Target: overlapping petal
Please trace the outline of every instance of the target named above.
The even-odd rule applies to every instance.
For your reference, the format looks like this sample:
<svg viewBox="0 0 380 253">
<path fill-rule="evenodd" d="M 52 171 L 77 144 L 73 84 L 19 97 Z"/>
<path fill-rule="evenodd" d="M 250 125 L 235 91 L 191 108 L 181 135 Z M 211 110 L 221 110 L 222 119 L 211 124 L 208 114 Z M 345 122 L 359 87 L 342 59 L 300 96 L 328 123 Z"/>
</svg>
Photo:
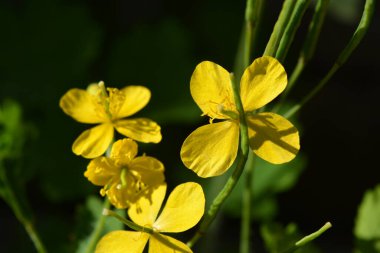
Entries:
<svg viewBox="0 0 380 253">
<path fill-rule="evenodd" d="M 145 183 L 143 184 L 151 188 L 155 188 L 157 187 L 164 182 L 164 166 L 160 161 L 153 157 L 147 156 L 139 156 L 141 157 L 136 157 L 129 165 L 129 169 L 136 172 L 140 178 L 141 181 Z M 148 189 L 144 189 L 142 186 L 142 190 L 146 190 L 151 191 Z"/>
<path fill-rule="evenodd" d="M 137 143 L 135 142 L 131 139 L 124 138 L 124 139 L 116 141 L 113 145 L 111 150 L 110 157 L 111 159 L 115 161 L 116 164 L 121 165 L 129 163 L 137 155 L 138 149 Z"/>
<path fill-rule="evenodd" d="M 59 104 L 61 108 L 65 113 L 73 118 L 79 122 L 84 123 L 99 123 L 107 121 L 107 118 L 102 105 L 98 104 L 95 98 L 91 94 L 84 90 L 75 88 L 71 89 L 64 94 L 60 100 Z"/>
<path fill-rule="evenodd" d="M 147 143 L 151 142 L 156 143 L 160 142 L 162 138 L 161 134 L 160 127 L 157 123 L 149 119 L 145 118 L 138 118 L 134 119 L 119 120 L 113 124 L 119 133 L 138 141 L 142 142 Z"/>
<path fill-rule="evenodd" d="M 190 86 L 191 95 L 204 114 L 206 114 L 212 118 L 225 119 L 228 118 L 219 112 L 220 108 L 231 111 L 236 111 L 230 76 L 229 72 L 222 67 L 210 61 L 204 61 L 197 65 L 191 77 Z"/>
<path fill-rule="evenodd" d="M 132 221 L 141 226 L 152 227 L 160 209 L 166 193 L 166 188 L 167 188 L 166 184 L 162 184 L 154 190 L 151 196 L 151 199 L 144 198 L 140 198 L 136 203 L 129 208 L 128 214 Z"/>
<path fill-rule="evenodd" d="M 94 158 L 100 156 L 105 153 L 113 138 L 114 132 L 112 124 L 104 123 L 89 129 L 85 131 L 77 138 L 73 144 L 72 149 L 73 152 L 78 155 L 81 155 L 86 158 Z"/>
<path fill-rule="evenodd" d="M 216 176 L 222 174 L 231 166 L 235 159 L 237 154 L 239 138 L 239 125 L 233 121 L 224 121 L 199 127 L 188 136 L 184 142 L 181 149 L 181 158 L 186 167 L 194 171 L 199 177 L 207 177 Z"/>
<path fill-rule="evenodd" d="M 167 236 L 160 234 L 156 233 L 152 235 L 151 236 L 149 242 L 149 253 L 192 253 L 192 250 L 185 244 L 169 236 Z"/>
<path fill-rule="evenodd" d="M 205 201 L 204 194 L 202 188 L 199 184 L 191 182 L 187 182 L 189 183 L 182 184 L 178 186 L 173 190 L 169 196 L 167 201 L 160 215 L 154 224 L 154 228 L 161 232 L 182 232 L 187 230 L 191 228 L 196 225 L 204 214 L 205 205 Z"/>
<path fill-rule="evenodd" d="M 284 68 L 276 59 L 268 56 L 264 56 L 256 59 L 244 72 L 240 84 L 240 93 L 243 105 L 245 111 L 253 111 L 267 104 L 280 94 L 285 88 L 287 84 L 287 76 Z"/>
<path fill-rule="evenodd" d="M 91 161 L 87 167 L 87 169 L 85 173 L 84 174 L 87 179 L 92 183 L 99 186 L 103 186 L 109 183 L 111 179 L 120 173 L 120 169 L 119 168 L 115 166 L 114 162 L 110 159 L 105 157 L 99 157 L 92 160 Z"/>
<path fill-rule="evenodd" d="M 250 146 L 251 148 L 258 156 L 267 161 L 274 164 L 279 164 L 287 162 L 294 158 L 300 148 L 298 130 L 293 126 L 291 122 L 279 115 L 267 112 L 269 113 L 261 113 L 247 117 L 248 130 Z"/>
<path fill-rule="evenodd" d="M 107 234 L 101 238 L 96 247 L 95 253 L 138 253 L 142 253 L 148 240 L 150 235 L 146 233 L 142 232 L 127 231 L 123 231 L 117 230 L 119 231 L 114 231 Z"/>
</svg>

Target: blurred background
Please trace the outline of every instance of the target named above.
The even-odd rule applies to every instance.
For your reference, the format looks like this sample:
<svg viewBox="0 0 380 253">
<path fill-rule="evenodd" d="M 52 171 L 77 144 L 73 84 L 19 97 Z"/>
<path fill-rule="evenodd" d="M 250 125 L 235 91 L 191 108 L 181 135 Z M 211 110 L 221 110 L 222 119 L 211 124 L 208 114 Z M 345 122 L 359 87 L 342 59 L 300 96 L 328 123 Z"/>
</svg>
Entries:
<svg viewBox="0 0 380 253">
<path fill-rule="evenodd" d="M 24 189 L 38 229 L 50 252 L 74 252 L 80 240 L 91 228 L 90 213 L 86 211 L 89 196 L 96 196 L 100 189 L 90 184 L 83 175 L 88 161 L 71 153 L 71 146 L 76 137 L 90 126 L 76 122 L 61 111 L 58 105 L 60 97 L 71 88 L 86 88 L 89 83 L 103 80 L 107 86 L 121 88 L 127 85 L 146 85 L 152 92 L 151 102 L 137 115 L 150 117 L 162 126 L 163 140 L 159 145 L 140 145 L 140 151 L 159 158 L 166 165 L 166 176 L 171 188 L 182 182 L 196 180 L 206 187 L 208 196 L 212 196 L 223 185 L 224 177 L 201 181 L 181 164 L 179 153 L 183 140 L 197 127 L 207 122 L 192 99 L 189 90 L 189 79 L 196 65 L 203 60 L 211 60 L 232 71 L 244 17 L 245 0 L 196 0 L 192 1 L 156 0 L 131 1 L 115 0 L 1 0 L 0 5 L 0 105 L 3 109 L 14 106 L 10 119 L 3 117 L 2 138 L 6 136 L 4 124 L 21 115 L 12 139 L 19 147 L 15 155 L 3 163 L 7 170 L 12 170 L 17 187 Z M 380 172 L 378 162 L 379 129 L 380 125 L 378 99 L 380 92 L 379 74 L 380 14 L 377 7 L 373 22 L 367 35 L 349 60 L 321 92 L 304 107 L 293 121 L 301 132 L 301 153 L 297 160 L 276 169 L 259 160 L 264 176 L 257 175 L 256 205 L 253 242 L 258 249 L 262 250 L 259 225 L 264 221 L 274 221 L 284 225 L 294 222 L 304 234 L 311 233 L 329 220 L 334 227 L 316 242 L 322 252 L 351 252 L 354 244 L 353 228 L 358 206 L 365 191 L 380 183 Z M 323 78 L 352 35 L 360 18 L 364 2 L 360 0 L 332 0 L 315 56 L 306 69 L 290 97 L 294 101 L 302 97 Z M 240 201 L 237 189 L 205 240 L 198 247 L 199 252 L 236 252 L 238 245 Z M 0 199 L 0 252 L 35 252 L 32 243 L 6 203 Z M 266 5 L 257 45 L 254 46 L 254 56 L 261 55 L 280 11 L 282 1 L 269 0 Z M 309 8 L 284 65 L 289 74 L 293 70 L 312 12 Z"/>
</svg>

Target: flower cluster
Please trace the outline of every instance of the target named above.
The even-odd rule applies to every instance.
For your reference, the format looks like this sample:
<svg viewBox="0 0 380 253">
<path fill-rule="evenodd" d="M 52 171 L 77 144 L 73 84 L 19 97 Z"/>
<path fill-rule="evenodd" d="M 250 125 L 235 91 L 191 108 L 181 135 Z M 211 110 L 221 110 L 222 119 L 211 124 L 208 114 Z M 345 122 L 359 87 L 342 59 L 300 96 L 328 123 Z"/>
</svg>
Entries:
<svg viewBox="0 0 380 253">
<path fill-rule="evenodd" d="M 91 159 L 84 174 L 87 179 L 95 185 L 101 186 L 100 194 L 107 197 L 116 208 L 128 209 L 128 215 L 135 231 L 114 231 L 107 234 L 99 241 L 95 253 L 103 253 L 142 252 L 149 240 L 149 252 L 193 252 L 187 245 L 163 233 L 176 233 L 185 231 L 196 225 L 204 214 L 205 200 L 202 188 L 199 184 L 190 182 L 179 185 L 173 190 L 160 214 L 159 213 L 167 188 L 164 175 L 164 166 L 158 159 L 146 155 L 138 156 L 138 142 L 157 143 L 161 141 L 160 126 L 155 122 L 146 118 L 125 119 L 141 110 L 150 100 L 150 91 L 144 86 L 128 86 L 120 90 L 113 88 L 106 89 L 103 82 L 89 85 L 87 90 L 71 89 L 60 99 L 60 106 L 64 112 L 79 122 L 98 125 L 83 132 L 73 143 L 72 149 L 75 154 Z M 201 62 L 196 68 L 191 78 L 190 89 L 192 97 L 205 115 L 210 116 L 210 124 L 198 128 L 185 139 L 180 153 L 183 164 L 201 177 L 210 177 L 222 174 L 230 167 L 237 157 L 241 124 L 247 124 L 250 148 L 261 158 L 275 164 L 287 162 L 295 157 L 299 149 L 299 138 L 297 129 L 286 119 L 274 113 L 258 110 L 273 100 L 286 88 L 287 76 L 283 67 L 276 59 L 269 57 L 262 57 L 255 60 L 245 71 L 240 81 L 240 90 L 239 99 L 242 103 L 243 111 L 236 107 L 236 94 L 233 90 L 233 76 L 220 66 L 212 62 Z M 115 141 L 114 129 L 126 138 Z"/>
</svg>

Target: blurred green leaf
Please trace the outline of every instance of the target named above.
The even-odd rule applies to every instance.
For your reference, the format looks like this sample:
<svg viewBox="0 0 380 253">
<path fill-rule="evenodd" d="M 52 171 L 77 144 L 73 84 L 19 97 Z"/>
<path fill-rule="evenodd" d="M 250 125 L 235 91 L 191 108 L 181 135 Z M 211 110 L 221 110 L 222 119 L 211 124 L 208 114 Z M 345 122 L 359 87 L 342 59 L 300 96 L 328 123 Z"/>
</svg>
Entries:
<svg viewBox="0 0 380 253">
<path fill-rule="evenodd" d="M 358 209 L 358 213 L 356 219 L 354 230 L 354 234 L 357 240 L 356 245 L 356 252 L 368 253 L 373 252 L 380 252 L 380 185 L 377 185 L 373 190 L 369 190 L 365 193 L 362 201 Z"/>
<path fill-rule="evenodd" d="M 89 248 L 89 244 L 96 243 L 92 246 L 96 245 L 97 240 L 107 233 L 114 230 L 122 230 L 124 226 L 121 222 L 112 217 L 105 217 L 102 215 L 103 209 L 106 205 L 97 197 L 93 196 L 89 196 L 86 201 L 84 206 L 78 210 L 78 214 L 76 234 L 78 238 L 78 247 L 75 253 L 90 253 Z M 95 233 L 96 228 L 101 226 L 99 233 L 99 237 L 94 237 L 93 233 Z M 124 210 L 118 210 L 116 211 L 121 217 L 125 217 Z"/>
<path fill-rule="evenodd" d="M 299 240 L 303 237 L 299 231 L 298 227 L 295 223 L 291 223 L 284 227 L 283 225 L 276 223 L 268 223 L 261 226 L 260 230 L 265 246 L 269 253 L 277 253 L 282 252 L 290 248 Z M 308 243 L 301 248 L 296 251 L 298 253 L 317 253 L 322 252 L 312 243 Z"/>
<path fill-rule="evenodd" d="M 360 7 L 363 1 L 359 0 L 332 0 L 334 1 L 330 1 L 329 10 L 332 15 L 340 21 L 348 24 L 352 24 L 356 22 L 359 18 L 361 14 L 361 9 Z"/>
<path fill-rule="evenodd" d="M 275 202 L 275 194 L 288 190 L 295 185 L 300 175 L 306 164 L 306 158 L 300 152 L 295 159 L 291 162 L 279 165 L 274 165 L 256 157 L 254 162 L 251 156 L 247 164 L 253 164 L 254 168 L 252 190 L 253 194 L 253 218 L 261 220 L 268 220 L 274 217 L 277 209 L 277 205 Z M 241 205 L 242 207 L 241 199 L 243 187 L 244 186 L 245 174 L 243 174 L 236 186 L 224 205 L 224 210 L 229 214 L 236 217 L 240 217 L 241 213 Z"/>
</svg>

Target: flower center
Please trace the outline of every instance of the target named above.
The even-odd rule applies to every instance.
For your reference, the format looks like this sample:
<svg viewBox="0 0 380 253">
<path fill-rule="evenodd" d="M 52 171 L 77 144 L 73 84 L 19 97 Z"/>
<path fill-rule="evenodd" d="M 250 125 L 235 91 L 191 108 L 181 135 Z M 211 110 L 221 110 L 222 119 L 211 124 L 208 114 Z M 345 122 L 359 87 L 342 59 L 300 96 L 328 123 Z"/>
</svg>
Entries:
<svg viewBox="0 0 380 253">
<path fill-rule="evenodd" d="M 110 99 L 106 89 L 103 81 L 100 81 L 97 85 L 95 84 L 90 86 L 87 90 L 90 94 L 94 96 L 96 100 L 96 103 L 100 105 L 104 110 L 105 114 L 107 115 L 109 119 L 112 119 L 112 115 L 110 111 Z"/>
</svg>

